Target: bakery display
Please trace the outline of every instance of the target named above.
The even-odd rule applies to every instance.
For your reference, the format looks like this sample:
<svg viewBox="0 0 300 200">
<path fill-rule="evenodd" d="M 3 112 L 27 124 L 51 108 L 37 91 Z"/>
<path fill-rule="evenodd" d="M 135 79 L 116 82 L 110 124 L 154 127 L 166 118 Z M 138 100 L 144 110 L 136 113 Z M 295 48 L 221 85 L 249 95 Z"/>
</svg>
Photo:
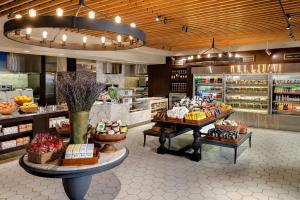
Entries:
<svg viewBox="0 0 300 200">
<path fill-rule="evenodd" d="M 8 102 L 2 102 L 4 103 L 0 103 L 0 114 L 7 115 L 11 114 L 12 113 L 16 110 L 16 107 L 14 103 Z"/>
</svg>

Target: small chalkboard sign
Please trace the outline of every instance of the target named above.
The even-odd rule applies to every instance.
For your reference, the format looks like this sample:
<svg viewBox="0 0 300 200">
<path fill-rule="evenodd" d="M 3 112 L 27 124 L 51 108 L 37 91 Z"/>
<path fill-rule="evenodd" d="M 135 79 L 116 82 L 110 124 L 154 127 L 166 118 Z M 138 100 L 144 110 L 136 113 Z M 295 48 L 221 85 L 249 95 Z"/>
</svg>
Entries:
<svg viewBox="0 0 300 200">
<path fill-rule="evenodd" d="M 285 53 L 284 56 L 284 60 L 299 60 L 300 58 L 300 52 L 296 53 Z"/>
</svg>

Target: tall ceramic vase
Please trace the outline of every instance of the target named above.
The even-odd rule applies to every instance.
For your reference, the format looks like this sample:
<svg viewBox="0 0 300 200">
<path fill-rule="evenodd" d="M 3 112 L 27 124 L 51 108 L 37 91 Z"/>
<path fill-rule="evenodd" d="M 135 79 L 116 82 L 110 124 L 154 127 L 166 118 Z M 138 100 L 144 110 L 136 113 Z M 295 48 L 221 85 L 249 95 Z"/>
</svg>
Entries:
<svg viewBox="0 0 300 200">
<path fill-rule="evenodd" d="M 87 111 L 82 111 L 78 112 L 70 112 L 69 115 L 71 128 L 71 132 L 70 143 L 73 144 L 83 144 L 87 143 L 88 128 L 89 112 Z"/>
</svg>

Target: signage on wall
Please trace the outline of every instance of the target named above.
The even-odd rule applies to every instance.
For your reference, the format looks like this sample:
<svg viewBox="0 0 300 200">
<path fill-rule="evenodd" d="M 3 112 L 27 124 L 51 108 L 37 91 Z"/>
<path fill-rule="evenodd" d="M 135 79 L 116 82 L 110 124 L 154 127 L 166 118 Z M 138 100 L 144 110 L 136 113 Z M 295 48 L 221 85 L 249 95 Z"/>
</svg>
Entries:
<svg viewBox="0 0 300 200">
<path fill-rule="evenodd" d="M 300 52 L 296 52 L 298 53 L 285 53 L 284 56 L 284 60 L 299 60 L 300 58 Z"/>
<path fill-rule="evenodd" d="M 251 55 L 249 56 L 242 56 L 242 60 L 244 64 L 245 63 L 255 62 L 255 55 Z"/>
</svg>

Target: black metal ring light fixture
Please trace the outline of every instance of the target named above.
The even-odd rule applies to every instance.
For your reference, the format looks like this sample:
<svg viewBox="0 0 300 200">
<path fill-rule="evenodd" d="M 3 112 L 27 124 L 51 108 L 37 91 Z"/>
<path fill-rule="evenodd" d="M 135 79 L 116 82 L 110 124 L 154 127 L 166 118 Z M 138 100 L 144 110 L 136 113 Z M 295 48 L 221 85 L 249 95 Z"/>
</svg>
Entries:
<svg viewBox="0 0 300 200">
<path fill-rule="evenodd" d="M 117 23 L 102 19 L 92 19 L 84 17 L 77 17 L 78 12 L 77 10 L 76 16 L 50 16 L 22 17 L 11 19 L 4 24 L 4 34 L 7 38 L 17 42 L 44 47 L 53 48 L 77 50 L 123 50 L 137 48 L 145 45 L 145 33 L 141 30 L 132 25 Z M 62 34 L 62 31 L 77 34 L 80 30 L 90 32 L 92 32 L 91 36 L 96 37 L 99 41 L 92 37 L 92 42 L 87 43 L 87 38 L 85 35 L 82 41 L 78 41 L 78 38 L 68 41 L 66 34 Z M 54 34 L 52 39 L 48 37 L 48 32 L 42 30 L 45 29 L 58 29 L 58 31 Z M 81 6 L 85 6 L 81 0 L 78 9 L 79 10 Z M 62 35 L 61 39 L 58 39 L 58 35 Z M 31 32 L 41 29 L 33 34 Z M 41 35 L 35 35 L 38 31 Z"/>
</svg>

